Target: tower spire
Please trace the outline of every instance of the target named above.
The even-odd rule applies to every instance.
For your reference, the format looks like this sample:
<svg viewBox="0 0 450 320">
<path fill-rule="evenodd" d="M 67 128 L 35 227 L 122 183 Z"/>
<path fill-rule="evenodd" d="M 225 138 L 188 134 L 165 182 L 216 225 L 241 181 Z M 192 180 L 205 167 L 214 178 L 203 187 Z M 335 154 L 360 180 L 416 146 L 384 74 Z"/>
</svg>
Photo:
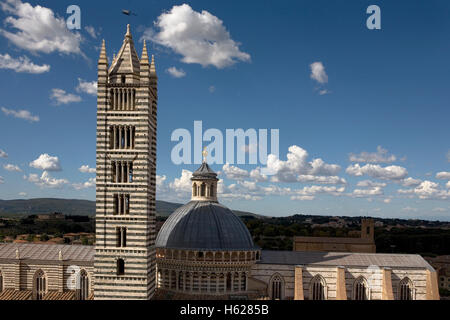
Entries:
<svg viewBox="0 0 450 320">
<path fill-rule="evenodd" d="M 100 53 L 100 55 L 98 63 L 101 64 L 108 64 L 108 61 L 106 51 L 106 46 L 105 41 L 103 38 L 101 50 Z"/>
<path fill-rule="evenodd" d="M 132 38 L 131 32 L 130 29 L 130 24 L 127 24 L 127 31 L 125 36 L 127 37 L 125 38 Z"/>
<path fill-rule="evenodd" d="M 152 55 L 151 65 L 150 67 L 150 71 L 151 75 L 156 77 L 156 71 L 155 62 L 154 55 Z"/>
<path fill-rule="evenodd" d="M 146 45 L 146 41 L 144 39 L 143 45 L 143 49 L 141 61 L 147 62 L 148 63 L 149 58 L 147 49 Z"/>
</svg>

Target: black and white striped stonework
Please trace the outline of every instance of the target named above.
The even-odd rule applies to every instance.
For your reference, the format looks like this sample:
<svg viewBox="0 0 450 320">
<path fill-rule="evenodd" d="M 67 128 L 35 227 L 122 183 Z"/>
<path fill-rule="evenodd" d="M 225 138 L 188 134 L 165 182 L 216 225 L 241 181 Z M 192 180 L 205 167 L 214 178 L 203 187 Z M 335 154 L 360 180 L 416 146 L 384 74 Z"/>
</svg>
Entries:
<svg viewBox="0 0 450 320">
<path fill-rule="evenodd" d="M 155 231 L 156 152 L 157 108 L 157 79 L 153 58 L 150 64 L 145 42 L 141 59 L 138 58 L 129 27 L 122 46 L 110 67 L 106 55 L 105 43 L 103 43 L 98 64 L 97 152 L 96 209 L 96 238 L 94 299 L 151 299 L 155 290 L 156 261 L 154 244 L 156 236 Z"/>
</svg>

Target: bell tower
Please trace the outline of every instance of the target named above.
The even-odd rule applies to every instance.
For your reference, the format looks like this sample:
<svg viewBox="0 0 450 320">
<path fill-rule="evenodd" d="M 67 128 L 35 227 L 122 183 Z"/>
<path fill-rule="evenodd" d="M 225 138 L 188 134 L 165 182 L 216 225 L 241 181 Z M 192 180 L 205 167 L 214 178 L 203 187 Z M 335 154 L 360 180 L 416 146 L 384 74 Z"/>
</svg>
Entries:
<svg viewBox="0 0 450 320">
<path fill-rule="evenodd" d="M 145 41 L 141 58 L 137 54 L 128 24 L 122 47 L 109 66 L 106 51 L 105 41 L 103 40 L 98 66 L 97 146 L 96 211 L 96 241 L 94 298 L 100 300 L 151 299 L 155 290 L 155 218 L 157 106 L 157 80 L 154 58 L 150 62 Z"/>
</svg>

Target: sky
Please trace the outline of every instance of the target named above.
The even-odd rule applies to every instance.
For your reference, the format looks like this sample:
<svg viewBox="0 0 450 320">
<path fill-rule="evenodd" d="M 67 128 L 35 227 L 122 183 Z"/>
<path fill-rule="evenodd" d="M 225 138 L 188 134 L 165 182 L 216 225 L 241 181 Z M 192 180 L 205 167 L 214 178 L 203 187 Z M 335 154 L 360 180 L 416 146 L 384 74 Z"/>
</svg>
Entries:
<svg viewBox="0 0 450 320">
<path fill-rule="evenodd" d="M 79 30 L 69 30 L 65 21 L 72 15 L 66 11 L 73 1 L 38 1 L 0 0 L 0 199 L 24 199 L 45 197 L 95 200 L 96 87 L 97 63 L 101 42 L 105 38 L 109 62 L 119 50 L 129 23 L 140 56 L 144 38 L 155 59 L 159 81 L 158 126 L 157 199 L 183 203 L 190 200 L 190 175 L 199 164 L 174 164 L 171 154 L 178 142 L 171 140 L 172 133 L 179 128 L 194 133 L 194 121 L 202 121 L 203 130 L 215 128 L 225 135 L 226 129 L 279 129 L 279 155 L 270 155 L 266 164 L 211 163 L 212 168 L 220 174 L 219 200 L 230 208 L 274 216 L 299 214 L 415 218 L 450 221 L 450 58 L 450 3 L 446 1 L 182 1 L 109 1 L 107 6 L 101 1 L 77 1 L 81 14 Z M 365 10 L 375 3 L 380 9 L 381 29 L 368 29 L 366 22 L 370 15 Z M 258 146 L 247 141 L 247 157 L 258 150 Z M 122 9 L 130 10 L 137 15 L 123 16 Z"/>
</svg>

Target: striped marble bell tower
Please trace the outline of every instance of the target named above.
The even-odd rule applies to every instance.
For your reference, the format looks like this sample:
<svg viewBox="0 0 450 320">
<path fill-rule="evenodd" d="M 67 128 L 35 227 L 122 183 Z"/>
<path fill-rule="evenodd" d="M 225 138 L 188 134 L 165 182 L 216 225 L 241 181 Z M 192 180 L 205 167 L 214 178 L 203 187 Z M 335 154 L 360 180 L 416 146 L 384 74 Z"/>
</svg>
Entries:
<svg viewBox="0 0 450 320">
<path fill-rule="evenodd" d="M 155 211 L 156 165 L 157 101 L 157 78 L 153 56 L 150 64 L 145 41 L 141 60 L 138 56 L 128 24 L 122 47 L 109 67 L 104 40 L 102 46 L 98 66 L 97 152 L 96 209 L 96 241 L 94 298 L 99 299 L 151 299 L 155 290 Z"/>
</svg>

